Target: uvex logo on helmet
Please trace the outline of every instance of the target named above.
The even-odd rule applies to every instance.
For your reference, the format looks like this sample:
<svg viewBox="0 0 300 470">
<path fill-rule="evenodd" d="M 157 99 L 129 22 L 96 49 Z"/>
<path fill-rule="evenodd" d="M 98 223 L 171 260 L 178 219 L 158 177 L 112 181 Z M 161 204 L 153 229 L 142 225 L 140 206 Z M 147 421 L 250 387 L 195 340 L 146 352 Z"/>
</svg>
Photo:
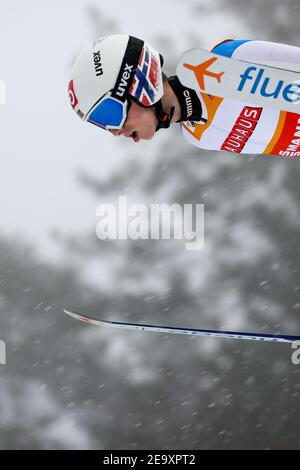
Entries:
<svg viewBox="0 0 300 470">
<path fill-rule="evenodd" d="M 96 76 L 100 76 L 103 75 L 103 69 L 101 61 L 100 49 L 99 51 L 93 53 L 94 63 L 95 70 L 96 74 Z"/>
<path fill-rule="evenodd" d="M 126 62 L 124 70 L 121 77 L 120 81 L 117 88 L 116 95 L 123 97 L 129 84 L 129 80 L 132 74 L 133 65 L 128 65 Z"/>
</svg>

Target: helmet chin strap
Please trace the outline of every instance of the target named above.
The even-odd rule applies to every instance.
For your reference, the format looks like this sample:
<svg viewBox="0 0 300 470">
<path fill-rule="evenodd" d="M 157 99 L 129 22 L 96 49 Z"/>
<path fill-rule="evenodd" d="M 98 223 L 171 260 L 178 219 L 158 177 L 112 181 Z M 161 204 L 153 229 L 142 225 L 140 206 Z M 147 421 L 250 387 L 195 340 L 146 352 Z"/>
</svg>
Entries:
<svg viewBox="0 0 300 470">
<path fill-rule="evenodd" d="M 160 99 L 154 106 L 158 123 L 156 130 L 156 132 L 161 129 L 163 128 L 165 129 L 170 127 L 171 121 L 174 114 L 175 108 L 176 107 L 172 107 L 169 114 L 167 114 L 164 110 Z"/>
<path fill-rule="evenodd" d="M 186 87 L 182 85 L 177 76 L 172 76 L 168 78 L 168 82 L 178 100 L 180 107 L 181 114 L 180 119 L 176 122 L 194 121 L 206 123 L 207 121 L 203 115 L 203 111 L 202 107 L 201 102 L 195 90 Z"/>
</svg>

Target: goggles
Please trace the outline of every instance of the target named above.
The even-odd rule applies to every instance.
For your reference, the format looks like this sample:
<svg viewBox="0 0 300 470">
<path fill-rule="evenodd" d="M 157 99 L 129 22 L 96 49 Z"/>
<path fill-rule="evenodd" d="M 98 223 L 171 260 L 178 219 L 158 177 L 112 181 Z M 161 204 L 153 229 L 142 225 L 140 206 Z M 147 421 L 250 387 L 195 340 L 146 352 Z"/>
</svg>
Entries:
<svg viewBox="0 0 300 470">
<path fill-rule="evenodd" d="M 130 99 L 123 102 L 111 96 L 110 92 L 104 96 L 92 109 L 89 113 L 86 119 L 89 122 L 101 128 L 106 130 L 117 129 L 121 129 L 125 123 L 130 107 Z"/>
</svg>

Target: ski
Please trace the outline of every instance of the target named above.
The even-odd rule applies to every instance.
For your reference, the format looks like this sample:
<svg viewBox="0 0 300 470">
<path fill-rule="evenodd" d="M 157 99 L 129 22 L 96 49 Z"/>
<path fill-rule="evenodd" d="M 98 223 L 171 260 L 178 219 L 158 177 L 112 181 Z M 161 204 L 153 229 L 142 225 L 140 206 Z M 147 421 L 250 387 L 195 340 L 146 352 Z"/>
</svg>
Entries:
<svg viewBox="0 0 300 470">
<path fill-rule="evenodd" d="M 185 52 L 181 57 L 176 70 L 177 76 L 183 85 L 210 95 L 250 103 L 263 107 L 268 107 L 300 114 L 300 64 L 287 64 L 271 61 L 267 64 L 258 62 L 254 63 L 226 57 L 200 49 L 192 49 Z"/>
<path fill-rule="evenodd" d="M 149 331 L 163 333 L 179 334 L 199 336 L 206 336 L 218 338 L 239 339 L 257 341 L 282 342 L 287 343 L 294 343 L 300 341 L 300 336 L 295 336 L 276 334 L 270 334 L 252 333 L 228 331 L 214 330 L 198 329 L 156 325 L 133 323 L 129 323 L 114 321 L 100 320 L 77 312 L 71 309 L 64 308 L 64 312 L 68 315 L 78 320 L 92 325 L 130 330 Z"/>
</svg>

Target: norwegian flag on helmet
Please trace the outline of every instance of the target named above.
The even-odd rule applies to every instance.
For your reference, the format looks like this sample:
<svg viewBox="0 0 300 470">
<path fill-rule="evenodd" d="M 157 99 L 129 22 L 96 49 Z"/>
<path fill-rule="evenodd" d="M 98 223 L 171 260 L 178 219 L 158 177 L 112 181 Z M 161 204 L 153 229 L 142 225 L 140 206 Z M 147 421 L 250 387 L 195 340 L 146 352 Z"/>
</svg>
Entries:
<svg viewBox="0 0 300 470">
<path fill-rule="evenodd" d="M 154 105 L 162 96 L 163 92 L 163 88 L 160 67 L 160 59 L 158 54 L 151 48 L 145 44 L 142 50 L 140 57 L 139 62 L 129 93 L 132 97 L 136 99 L 143 105 L 147 107 Z"/>
</svg>

